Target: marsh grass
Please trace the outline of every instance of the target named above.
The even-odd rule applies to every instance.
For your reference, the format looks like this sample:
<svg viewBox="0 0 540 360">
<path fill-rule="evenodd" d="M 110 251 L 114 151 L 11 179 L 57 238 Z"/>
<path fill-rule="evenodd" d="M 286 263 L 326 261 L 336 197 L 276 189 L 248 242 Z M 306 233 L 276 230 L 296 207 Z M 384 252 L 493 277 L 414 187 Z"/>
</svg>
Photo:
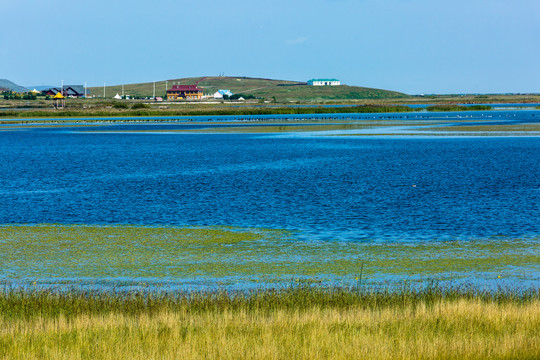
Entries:
<svg viewBox="0 0 540 360">
<path fill-rule="evenodd" d="M 258 290 L 247 292 L 185 292 L 181 293 L 99 292 L 4 289 L 0 293 L 0 357 L 7 359 L 120 359 L 191 359 L 208 358 L 231 359 L 327 359 L 331 358 L 364 359 L 404 359 L 415 358 L 438 359 L 504 359 L 508 358 L 535 359 L 540 355 L 540 294 L 538 289 L 500 289 L 489 292 L 471 288 L 446 288 L 432 285 L 421 288 L 405 287 L 397 290 L 335 287 L 329 288 L 303 284 L 279 289 Z"/>
<path fill-rule="evenodd" d="M 155 108 L 141 109 L 102 108 L 88 109 L 73 109 L 67 108 L 63 110 L 41 110 L 19 111 L 4 111 L 0 112 L 0 118 L 45 118 L 52 117 L 56 118 L 65 117 L 92 117 L 115 116 L 121 117 L 154 116 L 216 116 L 239 115 L 280 115 L 313 114 L 354 113 L 382 113 L 411 112 L 416 111 L 410 107 L 398 105 L 358 105 L 360 106 L 342 107 L 320 107 L 306 108 L 284 107 L 267 107 L 263 108 L 245 107 L 231 108 L 233 107 L 190 107 L 174 109 L 159 109 Z"/>
<path fill-rule="evenodd" d="M 441 104 L 443 105 L 438 105 L 428 106 L 425 110 L 433 112 L 438 111 L 483 111 L 490 110 L 493 108 L 489 105 L 474 105 L 466 106 L 454 104 Z"/>
<path fill-rule="evenodd" d="M 482 289 L 472 285 L 444 286 L 434 282 L 417 286 L 405 283 L 400 287 L 366 286 L 322 286 L 302 281 L 280 287 L 259 288 L 248 290 L 226 290 L 215 288 L 211 290 L 187 291 L 164 291 L 158 288 L 146 289 L 96 289 L 83 290 L 72 287 L 19 287 L 3 286 L 0 290 L 0 314 L 5 318 L 55 317 L 61 315 L 67 318 L 84 314 L 105 314 L 113 312 L 120 312 L 126 314 L 151 314 L 167 311 L 205 312 L 210 311 L 248 311 L 265 312 L 285 309 L 297 311 L 310 309 L 314 307 L 329 308 L 347 308 L 352 306 L 366 309 L 403 308 L 422 304 L 428 306 L 443 301 L 471 300 L 487 303 L 524 305 L 540 301 L 540 287 L 502 287 L 492 290 Z"/>
<path fill-rule="evenodd" d="M 393 285 L 376 285 L 365 280 L 387 274 L 393 275 L 421 271 L 425 274 L 443 273 L 451 278 L 471 271 L 478 276 L 483 270 L 508 276 L 514 270 L 536 274 L 538 270 L 538 239 L 513 239 L 501 238 L 479 241 L 443 241 L 381 244 L 369 242 L 304 241 L 285 231 L 228 227 L 197 228 L 125 226 L 7 225 L 0 228 L 0 274 L 5 281 L 0 290 L 0 359 L 366 359 L 536 359 L 540 357 L 540 289 L 536 287 L 479 287 L 473 284 L 449 286 L 443 283 L 405 280 Z M 265 285 L 235 289 L 219 286 L 216 279 L 233 274 L 247 283 L 263 278 L 271 276 L 288 275 L 287 285 L 272 284 L 270 277 Z M 210 290 L 177 290 L 159 283 L 166 278 L 191 278 L 197 276 L 209 277 L 214 285 Z M 119 286 L 118 275 L 138 280 L 147 275 L 157 280 L 150 286 Z M 110 286 L 76 285 L 80 280 L 109 278 Z M 327 274 L 335 285 L 339 279 L 350 279 L 349 286 L 326 285 L 318 275 Z M 71 277 L 66 281 L 55 281 L 56 277 Z"/>
</svg>

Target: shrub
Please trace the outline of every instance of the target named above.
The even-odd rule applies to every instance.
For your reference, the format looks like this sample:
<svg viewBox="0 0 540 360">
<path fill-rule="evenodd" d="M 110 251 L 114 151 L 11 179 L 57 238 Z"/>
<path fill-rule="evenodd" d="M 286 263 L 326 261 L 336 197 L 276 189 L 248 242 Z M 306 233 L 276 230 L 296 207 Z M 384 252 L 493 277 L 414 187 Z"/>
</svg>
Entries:
<svg viewBox="0 0 540 360">
<path fill-rule="evenodd" d="M 117 109 L 127 109 L 129 108 L 128 104 L 121 102 L 115 102 L 114 104 L 113 102 L 113 107 Z"/>
<path fill-rule="evenodd" d="M 132 105 L 131 109 L 146 109 L 151 108 L 146 104 L 141 103 L 137 103 Z"/>
</svg>

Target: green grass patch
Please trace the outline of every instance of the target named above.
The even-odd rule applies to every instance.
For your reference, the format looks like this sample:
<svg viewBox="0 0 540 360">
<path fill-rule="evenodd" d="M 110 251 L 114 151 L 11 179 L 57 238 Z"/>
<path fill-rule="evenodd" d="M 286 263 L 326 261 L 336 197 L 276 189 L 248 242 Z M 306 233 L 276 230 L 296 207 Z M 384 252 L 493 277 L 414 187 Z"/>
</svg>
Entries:
<svg viewBox="0 0 540 360">
<path fill-rule="evenodd" d="M 19 111 L 0 111 L 0 118 L 44 118 L 53 117 L 57 118 L 92 117 L 132 117 L 155 116 L 222 116 L 263 115 L 281 115 L 314 114 L 357 113 L 368 113 L 411 112 L 415 110 L 407 106 L 391 105 L 363 105 L 348 107 L 315 107 L 311 108 L 299 107 L 240 107 L 236 108 L 232 107 L 191 107 L 171 109 L 160 109 L 145 107 L 135 103 L 132 108 L 128 108 L 127 104 L 123 103 L 119 103 L 117 107 L 113 106 L 103 108 L 89 109 L 77 109 L 43 110 Z M 163 122 L 169 119 L 162 119 Z"/>
<path fill-rule="evenodd" d="M 479 110 L 485 111 L 490 110 L 493 108 L 489 105 L 477 105 L 467 106 L 452 104 L 448 104 L 446 105 L 438 105 L 429 106 L 425 109 L 430 112 L 457 111 L 481 111 Z"/>
<path fill-rule="evenodd" d="M 14 288 L 4 287 L 0 288 L 0 316 L 6 318 L 52 317 L 60 315 L 70 317 L 85 314 L 106 314 L 116 312 L 127 314 L 153 314 L 165 311 L 184 311 L 195 312 L 248 310 L 246 311 L 305 310 L 315 307 L 326 308 L 347 308 L 353 306 L 369 309 L 401 308 L 421 304 L 428 305 L 443 301 L 474 300 L 488 303 L 509 304 L 525 304 L 540 300 L 540 287 L 526 287 L 500 288 L 490 291 L 471 286 L 441 286 L 433 282 L 423 286 L 405 285 L 397 288 L 379 287 L 362 287 L 358 286 L 344 287 L 337 286 L 325 287 L 303 282 L 282 287 L 236 291 L 213 290 L 209 291 L 148 291 L 132 290 L 124 291 L 105 289 L 81 290 L 75 289 Z"/>
<path fill-rule="evenodd" d="M 248 292 L 222 292 L 157 294 L 145 293 L 79 292 L 0 290 L 0 358 L 5 359 L 310 359 L 536 359 L 540 356 L 540 294 L 538 289 L 483 291 L 430 286 L 419 289 L 404 288 L 396 291 L 370 291 L 354 288 L 329 288 L 297 286 L 278 290 L 259 290 Z"/>
<path fill-rule="evenodd" d="M 430 279 L 445 280 L 468 280 L 496 281 L 507 279 L 531 281 L 537 279 L 540 268 L 540 243 L 537 238 L 495 238 L 466 241 L 435 241 L 399 242 L 343 241 L 339 240 L 319 241 L 302 240 L 290 232 L 276 230 L 231 228 L 227 227 L 206 228 L 149 227 L 137 226 L 8 225 L 0 227 L 0 280 L 7 281 L 72 284 L 102 282 L 121 284 L 158 284 L 165 283 L 203 285 L 281 284 L 293 281 L 306 281 L 328 284 L 353 283 L 363 271 L 363 280 L 373 283 L 393 283 L 404 280 L 424 282 Z"/>
</svg>

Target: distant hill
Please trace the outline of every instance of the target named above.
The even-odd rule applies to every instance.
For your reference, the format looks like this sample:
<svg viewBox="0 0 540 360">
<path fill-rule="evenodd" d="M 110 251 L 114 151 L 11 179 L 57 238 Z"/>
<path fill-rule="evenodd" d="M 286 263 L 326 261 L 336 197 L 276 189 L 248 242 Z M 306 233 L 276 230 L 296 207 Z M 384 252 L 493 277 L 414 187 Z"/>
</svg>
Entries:
<svg viewBox="0 0 540 360">
<path fill-rule="evenodd" d="M 16 92 L 27 92 L 30 91 L 26 88 L 16 84 L 9 80 L 5 79 L 0 79 L 0 88 L 2 88 L 10 90 Z"/>
<path fill-rule="evenodd" d="M 259 78 L 241 77 L 207 77 L 174 79 L 156 82 L 156 96 L 165 96 L 166 87 L 171 88 L 174 82 L 183 85 L 198 83 L 199 87 L 203 89 L 204 94 L 213 94 L 219 89 L 229 89 L 234 93 L 249 94 L 268 99 L 275 97 L 277 101 L 286 101 L 333 100 L 374 99 L 399 98 L 405 98 L 410 96 L 402 93 L 386 90 L 344 85 L 340 86 L 309 86 L 302 82 Z M 149 97 L 153 95 L 153 82 L 148 83 L 130 84 L 124 84 L 124 95 Z M 111 98 L 118 93 L 122 95 L 122 85 L 106 86 L 106 97 Z M 94 87 L 89 89 L 94 94 L 103 96 L 103 87 Z"/>
<path fill-rule="evenodd" d="M 39 91 L 41 91 L 57 87 L 60 88 L 60 86 L 56 85 L 39 85 L 37 86 L 27 86 L 27 88 L 31 90 L 35 89 Z"/>
</svg>

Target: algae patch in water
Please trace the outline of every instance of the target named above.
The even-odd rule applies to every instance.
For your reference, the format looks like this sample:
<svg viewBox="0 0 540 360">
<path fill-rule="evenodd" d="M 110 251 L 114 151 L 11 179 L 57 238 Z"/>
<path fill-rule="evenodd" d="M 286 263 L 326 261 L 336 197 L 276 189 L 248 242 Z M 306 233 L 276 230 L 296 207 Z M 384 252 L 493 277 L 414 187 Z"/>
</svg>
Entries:
<svg viewBox="0 0 540 360">
<path fill-rule="evenodd" d="M 533 281 L 538 280 L 540 272 L 540 241 L 536 238 L 495 238 L 461 241 L 378 242 L 360 241 L 313 241 L 297 239 L 291 232 L 265 229 L 247 229 L 231 227 L 170 227 L 55 225 L 6 225 L 0 227 L 0 281 L 47 282 L 77 283 L 87 281 L 103 281 L 114 282 L 143 280 L 158 283 L 163 281 L 177 283 L 245 283 L 256 282 L 273 283 L 287 281 L 292 278 L 306 278 L 328 283 L 346 282 L 357 278 L 361 268 L 365 279 L 373 282 L 397 279 L 410 279 L 417 281 L 433 278 L 442 280 L 461 279 L 488 280 L 500 277 Z"/>
</svg>

